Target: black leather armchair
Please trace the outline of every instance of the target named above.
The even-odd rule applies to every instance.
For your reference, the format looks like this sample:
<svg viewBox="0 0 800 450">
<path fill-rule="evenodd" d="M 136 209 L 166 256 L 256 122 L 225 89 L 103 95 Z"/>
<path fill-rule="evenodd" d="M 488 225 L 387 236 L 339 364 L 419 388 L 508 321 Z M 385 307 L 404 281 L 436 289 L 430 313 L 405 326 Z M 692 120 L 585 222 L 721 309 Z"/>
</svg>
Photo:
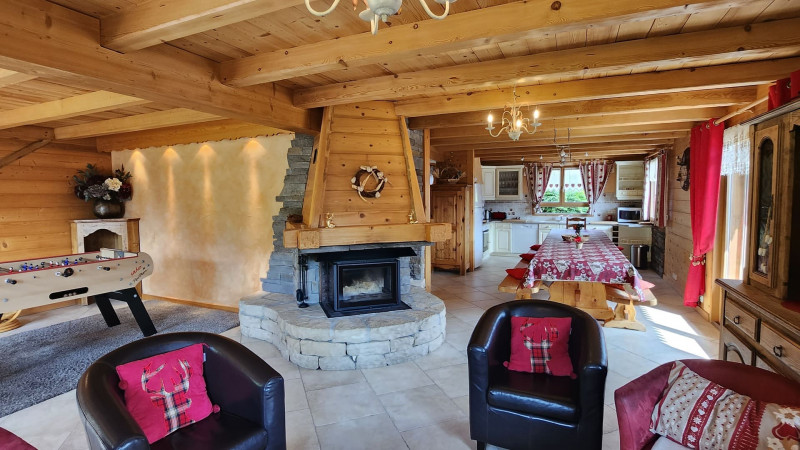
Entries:
<svg viewBox="0 0 800 450">
<path fill-rule="evenodd" d="M 79 381 L 77 389 L 77 402 L 92 450 L 103 449 L 258 449 L 281 450 L 286 448 L 284 393 L 283 378 L 259 357 L 239 343 L 227 338 L 211 333 L 192 332 L 157 335 L 128 344 L 103 356 L 86 370 Z M 150 446 L 142 430 L 125 408 L 123 392 L 118 387 L 119 381 L 115 366 L 185 347 L 197 343 L 206 344 L 204 376 L 211 401 L 222 409 L 201 421 L 180 429 Z"/>
<path fill-rule="evenodd" d="M 478 441 L 478 449 L 484 449 L 487 443 L 509 449 L 600 449 L 602 445 L 602 430 L 607 359 L 604 336 L 598 322 L 584 311 L 555 302 L 534 300 L 519 300 L 491 307 L 482 317 L 476 326 L 468 346 L 470 425 L 471 439 Z M 542 317 L 572 317 L 572 331 L 569 341 L 569 353 L 577 379 L 510 371 L 502 365 L 510 356 L 511 316 Z"/>
</svg>

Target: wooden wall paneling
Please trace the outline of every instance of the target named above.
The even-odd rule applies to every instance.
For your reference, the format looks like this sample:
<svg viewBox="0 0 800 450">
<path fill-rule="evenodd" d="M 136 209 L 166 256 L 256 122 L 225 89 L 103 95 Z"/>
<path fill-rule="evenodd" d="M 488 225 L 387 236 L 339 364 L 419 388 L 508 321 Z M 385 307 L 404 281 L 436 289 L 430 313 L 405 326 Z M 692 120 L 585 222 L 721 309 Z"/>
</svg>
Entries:
<svg viewBox="0 0 800 450">
<path fill-rule="evenodd" d="M 691 217 L 690 211 L 689 192 L 681 189 L 680 184 L 677 180 L 677 156 L 682 155 L 684 151 L 689 145 L 689 137 L 675 140 L 673 147 L 669 150 L 667 161 L 670 166 L 668 181 L 668 211 L 669 219 L 667 225 L 666 236 L 665 273 L 664 280 L 675 288 L 680 293 L 684 292 L 690 263 L 689 259 L 692 253 Z"/>
<path fill-rule="evenodd" d="M 76 170 L 83 169 L 89 163 L 96 163 L 105 169 L 111 166 L 110 155 L 90 152 L 74 152 L 45 146 L 36 153 L 30 154 L 0 169 L 0 261 L 6 261 L 71 254 L 70 220 L 92 218 L 91 202 L 84 202 L 74 196 L 69 180 Z M 6 139 L 0 139 L 0 149 L 9 147 Z M 0 158 L 9 154 L 9 150 L 0 150 Z"/>
<path fill-rule="evenodd" d="M 410 188 L 411 200 L 411 209 L 410 214 L 413 214 L 414 220 L 420 223 L 426 223 L 429 221 L 424 207 L 422 202 L 422 198 L 418 182 L 410 140 L 409 132 L 406 123 L 406 118 L 400 115 L 398 118 L 400 132 L 404 153 L 406 165 L 406 176 Z"/>
<path fill-rule="evenodd" d="M 325 178 L 326 174 L 328 157 L 330 152 L 330 142 L 329 137 L 332 118 L 334 107 L 324 109 L 320 134 L 315 138 L 313 151 L 310 163 L 303 205 L 303 223 L 310 227 L 315 228 L 320 225 L 325 188 Z"/>
</svg>

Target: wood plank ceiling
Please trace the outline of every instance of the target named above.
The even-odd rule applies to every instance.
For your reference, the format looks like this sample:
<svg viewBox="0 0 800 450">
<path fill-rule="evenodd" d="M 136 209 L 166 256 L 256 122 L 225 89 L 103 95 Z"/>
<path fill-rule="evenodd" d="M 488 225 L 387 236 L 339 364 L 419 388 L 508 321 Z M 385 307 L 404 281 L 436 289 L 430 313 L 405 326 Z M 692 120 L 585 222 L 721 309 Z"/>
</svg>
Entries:
<svg viewBox="0 0 800 450">
<path fill-rule="evenodd" d="M 303 0 L 5 0 L 0 3 L 0 130 L 11 132 L 39 127 L 64 143 L 96 138 L 130 143 L 130 132 L 195 124 L 229 126 L 244 122 L 291 131 L 315 132 L 323 106 L 377 100 L 395 100 L 398 113 L 408 116 L 411 128 L 431 128 L 431 144 L 440 151 L 475 151 L 477 156 L 494 162 L 555 156 L 554 140 L 564 144 L 568 133 L 573 150 L 592 156 L 622 158 L 649 153 L 685 135 L 696 122 L 719 117 L 756 100 L 769 83 L 800 68 L 800 0 L 600 0 L 592 2 L 581 0 L 459 0 L 446 20 L 430 20 L 416 0 L 405 0 L 402 11 L 373 36 L 347 2 L 321 19 L 307 12 Z M 499 118 L 515 88 L 525 112 L 539 106 L 543 125 L 536 134 L 512 141 L 506 137 L 490 138 L 484 127 L 488 112 Z M 319 10 L 331 1 L 314 1 Z"/>
</svg>

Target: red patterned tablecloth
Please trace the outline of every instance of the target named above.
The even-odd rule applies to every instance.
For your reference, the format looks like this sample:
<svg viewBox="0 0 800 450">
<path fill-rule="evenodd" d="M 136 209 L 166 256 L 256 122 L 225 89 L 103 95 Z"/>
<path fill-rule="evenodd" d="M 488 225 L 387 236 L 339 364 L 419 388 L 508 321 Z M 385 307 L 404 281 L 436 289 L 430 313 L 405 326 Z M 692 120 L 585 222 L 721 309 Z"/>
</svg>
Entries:
<svg viewBox="0 0 800 450">
<path fill-rule="evenodd" d="M 574 230 L 553 230 L 547 237 L 530 262 L 525 286 L 532 287 L 535 280 L 552 281 L 592 281 L 605 283 L 628 284 L 634 288 L 640 299 L 644 298 L 641 288 L 641 278 L 632 264 L 604 232 L 595 230 L 582 231 L 584 236 L 588 236 L 588 239 L 579 250 L 574 242 L 567 242 L 562 239 L 562 235 L 574 235 Z"/>
</svg>

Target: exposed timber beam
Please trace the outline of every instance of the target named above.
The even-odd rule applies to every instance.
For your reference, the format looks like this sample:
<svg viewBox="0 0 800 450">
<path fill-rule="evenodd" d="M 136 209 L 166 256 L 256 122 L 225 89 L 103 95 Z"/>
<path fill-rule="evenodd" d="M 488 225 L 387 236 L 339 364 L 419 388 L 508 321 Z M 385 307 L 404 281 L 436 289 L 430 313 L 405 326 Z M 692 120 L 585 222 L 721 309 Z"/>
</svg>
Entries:
<svg viewBox="0 0 800 450">
<path fill-rule="evenodd" d="M 6 156 L 0 159 L 0 168 L 4 167 L 24 157 L 49 144 L 51 141 L 47 139 L 44 139 L 33 142 Z"/>
<path fill-rule="evenodd" d="M 691 1 L 653 0 L 646 2 L 634 0 L 600 1 L 564 0 L 554 3 L 550 0 L 527 0 L 450 15 L 445 21 L 426 20 L 392 27 L 381 31 L 379 37 L 364 33 L 297 47 L 265 53 L 223 63 L 221 67 L 221 78 L 227 85 L 244 86 L 315 74 L 343 68 L 383 63 L 409 57 L 423 56 L 490 44 L 541 37 L 593 27 L 610 26 L 627 21 L 650 20 L 668 16 L 691 14 L 722 8 L 728 8 L 747 4 L 749 0 L 719 1 Z"/>
<path fill-rule="evenodd" d="M 454 142 L 454 140 L 445 140 L 433 145 L 438 151 L 462 151 L 490 149 L 522 148 L 553 145 L 553 136 L 544 134 L 537 139 L 521 141 L 513 141 L 509 139 L 500 139 L 491 142 L 479 141 Z M 569 144 L 578 144 L 620 142 L 655 141 L 666 143 L 673 139 L 684 137 L 688 135 L 688 131 L 672 131 L 670 132 L 657 132 L 607 136 L 603 135 L 582 137 L 571 136 Z M 566 144 L 566 134 L 559 134 L 557 143 Z"/>
<path fill-rule="evenodd" d="M 705 64 L 710 59 L 753 57 L 767 58 L 775 49 L 800 47 L 800 18 L 766 23 L 626 41 L 600 45 L 547 52 L 524 56 L 431 69 L 308 88 L 296 91 L 294 95 L 294 105 L 301 107 L 316 107 L 366 101 L 408 98 L 445 93 L 457 93 L 477 89 L 488 89 L 540 82 L 544 77 L 548 79 L 596 74 L 624 69 L 630 70 L 667 64 Z"/>
<path fill-rule="evenodd" d="M 29 126 L 16 127 L 12 129 L 0 130 L 0 139 L 18 139 L 24 141 L 55 140 L 53 128 L 48 128 L 36 126 Z"/>
<path fill-rule="evenodd" d="M 12 110 L 0 112 L 0 129 L 4 129 L 90 114 L 116 109 L 142 105 L 150 102 L 135 97 L 103 91 L 98 91 L 67 98 L 23 107 Z"/>
<path fill-rule="evenodd" d="M 542 118 L 573 118 L 617 114 L 642 113 L 652 113 L 666 111 L 676 111 L 688 109 L 722 107 L 734 105 L 744 105 L 752 101 L 756 94 L 756 87 L 741 87 L 739 88 L 683 92 L 583 101 L 546 105 L 539 108 Z M 432 129 L 485 124 L 489 111 L 471 112 L 417 117 L 409 120 L 409 129 Z M 500 116 L 499 109 L 494 111 L 495 118 Z"/>
<path fill-rule="evenodd" d="M 518 105 L 538 105 L 640 95 L 649 95 L 685 91 L 731 88 L 771 83 L 787 76 L 800 66 L 800 57 L 741 63 L 608 77 L 548 84 L 517 87 Z M 398 101 L 395 106 L 398 114 L 413 117 L 503 108 L 512 99 L 513 89 L 509 88 Z"/>
<path fill-rule="evenodd" d="M 220 120 L 221 118 L 215 115 L 186 109 L 175 109 L 112 119 L 56 128 L 55 137 L 59 140 L 101 136 L 113 134 L 176 126 L 204 122 Z"/>
<path fill-rule="evenodd" d="M 657 143 L 651 143 L 646 140 L 641 142 L 636 142 L 620 144 L 610 143 L 601 143 L 570 145 L 572 150 L 584 152 L 598 150 L 643 150 L 661 147 L 665 144 Z M 521 148 L 503 149 L 484 149 L 475 151 L 476 156 L 482 156 L 498 154 L 523 156 L 526 155 L 536 155 L 550 152 L 556 149 L 556 146 L 551 144 L 548 146 Z"/>
<path fill-rule="evenodd" d="M 148 0 L 129 10 L 106 17 L 101 20 L 101 41 L 103 46 L 121 52 L 127 52 L 140 49 L 246 20 L 287 8 L 303 4 L 304 0 L 173 0 L 165 2 L 161 0 Z"/>
<path fill-rule="evenodd" d="M 216 77 L 216 63 L 185 51 L 173 47 L 159 46 L 124 55 L 99 45 L 99 20 L 43 0 L 5 0 L 0 3 L 0 34 L 3 38 L 0 47 L 0 67 L 53 79 L 73 86 L 94 90 L 105 90 L 175 106 L 293 131 L 316 133 L 319 127 L 319 112 L 300 109 L 291 105 L 288 92 L 273 85 L 250 88 L 231 88 L 220 83 Z"/>
<path fill-rule="evenodd" d="M 287 133 L 284 131 L 271 127 L 226 119 L 217 121 L 132 132 L 102 136 L 97 137 L 96 142 L 97 151 L 106 152 L 131 149 L 195 143 L 228 139 L 236 139 L 248 137 L 267 136 Z"/>
<path fill-rule="evenodd" d="M 0 68 L 0 88 L 13 85 L 27 81 L 29 81 L 36 78 L 36 76 L 17 72 L 10 70 Z"/>
<path fill-rule="evenodd" d="M 564 118 L 543 116 L 539 117 L 542 123 L 540 130 L 554 129 L 570 129 L 574 130 L 591 128 L 654 125 L 687 122 L 697 122 L 724 116 L 727 112 L 727 108 L 721 107 L 666 111 L 647 113 L 634 113 L 574 118 Z M 448 129 L 452 131 L 452 137 L 459 137 L 475 135 L 487 135 L 485 120 L 483 125 L 465 126 L 455 126 Z M 432 133 L 432 138 L 447 136 L 441 128 Z M 496 133 L 500 129 L 496 118 L 494 124 Z M 498 110 L 493 116 L 498 117 L 503 113 Z"/>
<path fill-rule="evenodd" d="M 551 139 L 555 138 L 561 143 L 566 143 L 567 138 L 578 137 L 605 136 L 663 132 L 688 131 L 694 126 L 695 122 L 677 122 L 673 123 L 661 123 L 642 125 L 622 126 L 603 126 L 605 127 L 575 129 L 568 131 L 566 127 L 560 127 L 555 130 L 543 127 L 533 134 L 523 134 L 517 142 L 525 142 L 534 140 Z M 500 141 L 510 140 L 506 133 L 496 138 L 490 136 L 485 127 L 475 126 L 432 130 L 431 139 L 433 145 L 440 144 L 461 143 L 465 142 L 476 143 L 482 142 L 489 143 Z"/>
</svg>

